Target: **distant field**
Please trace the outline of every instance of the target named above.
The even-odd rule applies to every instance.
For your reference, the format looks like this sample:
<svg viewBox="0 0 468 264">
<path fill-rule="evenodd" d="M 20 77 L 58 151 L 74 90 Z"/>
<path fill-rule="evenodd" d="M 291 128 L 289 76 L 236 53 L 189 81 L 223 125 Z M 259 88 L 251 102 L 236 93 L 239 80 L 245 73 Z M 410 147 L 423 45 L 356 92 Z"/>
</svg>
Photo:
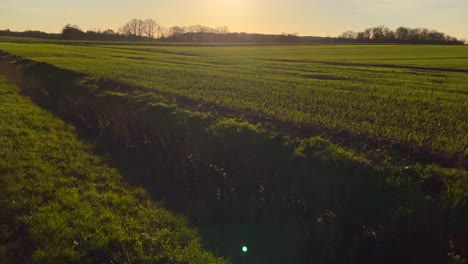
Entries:
<svg viewBox="0 0 468 264">
<path fill-rule="evenodd" d="M 19 44 L 0 42 L 0 49 L 27 58 L 98 77 L 114 79 L 164 92 L 246 111 L 253 111 L 281 121 L 286 121 L 305 126 L 309 125 L 348 131 L 354 134 L 363 134 L 372 137 L 384 138 L 447 151 L 468 152 L 468 46 L 366 45 L 229 46 L 178 46 L 98 45 Z"/>
</svg>

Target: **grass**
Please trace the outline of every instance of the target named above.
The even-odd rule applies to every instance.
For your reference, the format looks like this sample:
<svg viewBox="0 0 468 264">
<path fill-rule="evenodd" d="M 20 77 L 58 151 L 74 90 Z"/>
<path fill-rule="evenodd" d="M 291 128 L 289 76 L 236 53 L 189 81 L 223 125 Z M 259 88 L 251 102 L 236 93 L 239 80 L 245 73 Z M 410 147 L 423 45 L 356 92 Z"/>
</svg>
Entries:
<svg viewBox="0 0 468 264">
<path fill-rule="evenodd" d="M 0 260 L 8 262 L 26 262 L 43 263 L 47 262 L 76 263 L 223 263 L 227 262 L 202 249 L 200 239 L 196 231 L 188 227 L 186 220 L 167 211 L 160 205 L 151 201 L 144 190 L 130 188 L 123 181 L 118 171 L 107 166 L 104 160 L 90 153 L 91 147 L 78 139 L 74 128 L 33 104 L 30 100 L 19 95 L 16 89 L 0 76 L 0 213 L 1 220 L 0 247 Z"/>
<path fill-rule="evenodd" d="M 468 91 L 465 84 L 468 79 L 468 47 L 455 46 L 375 45 L 371 46 L 347 45 L 204 47 L 108 45 L 70 45 L 0 43 L 0 49 L 24 57 L 53 64 L 59 67 L 85 73 L 95 77 L 118 80 L 177 96 L 185 96 L 199 101 L 259 114 L 275 120 L 293 123 L 299 126 L 315 126 L 347 131 L 375 138 L 382 138 L 443 151 L 468 153 L 468 123 L 467 118 Z"/>
</svg>

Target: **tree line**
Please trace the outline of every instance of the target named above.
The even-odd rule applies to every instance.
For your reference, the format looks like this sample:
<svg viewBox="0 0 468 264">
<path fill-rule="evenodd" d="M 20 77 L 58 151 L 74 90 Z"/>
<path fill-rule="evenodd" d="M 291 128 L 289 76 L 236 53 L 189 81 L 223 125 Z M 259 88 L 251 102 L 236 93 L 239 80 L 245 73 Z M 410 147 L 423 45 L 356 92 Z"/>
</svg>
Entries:
<svg viewBox="0 0 468 264">
<path fill-rule="evenodd" d="M 399 27 L 394 31 L 385 26 L 372 27 L 359 32 L 347 31 L 336 37 L 299 36 L 295 33 L 269 34 L 263 34 L 239 32 L 230 32 L 228 28 L 224 26 L 214 28 L 202 25 L 178 26 L 166 27 L 157 22 L 153 19 L 146 19 L 144 20 L 135 18 L 122 25 L 116 32 L 112 29 L 100 30 L 90 30 L 84 31 L 79 26 L 70 24 L 65 25 L 60 34 L 51 34 L 39 31 L 14 32 L 7 30 L 0 30 L 0 36 L 10 36 L 73 40 L 96 40 L 119 41 L 142 41 L 181 42 L 220 43 L 290 43 L 313 44 L 368 43 L 393 43 L 416 44 L 431 44 L 460 45 L 465 44 L 465 40 L 461 40 L 438 31 L 424 28 Z"/>
<path fill-rule="evenodd" d="M 0 30 L 0 36 L 4 36 L 21 37 L 40 38 L 43 39 L 59 39 L 61 38 L 61 34 L 55 33 L 48 33 L 36 30 L 28 30 L 21 32 L 9 31 L 11 30 L 7 29 L 5 30 Z"/>
<path fill-rule="evenodd" d="M 81 30 L 79 26 L 68 24 L 62 29 L 62 38 L 67 39 L 80 40 L 84 39 L 99 40 L 151 40 L 158 39 L 156 40 L 174 39 L 186 34 L 208 33 L 215 34 L 225 34 L 229 32 L 228 28 L 226 26 L 214 28 L 201 25 L 182 26 L 164 27 L 153 19 L 147 19 L 143 20 L 134 18 L 127 22 L 116 31 L 109 29 L 103 31 L 99 30 L 91 30 L 85 31 Z"/>
<path fill-rule="evenodd" d="M 340 39 L 353 40 L 357 42 L 393 43 L 403 43 L 426 44 L 465 44 L 465 40 L 461 40 L 436 30 L 421 28 L 400 27 L 395 30 L 392 30 L 385 26 L 378 26 L 376 27 L 368 28 L 360 32 L 346 31 L 339 36 Z"/>
<path fill-rule="evenodd" d="M 283 33 L 278 35 L 270 34 L 231 33 L 227 26 L 216 27 L 214 28 L 198 24 L 187 26 L 179 26 L 165 27 L 152 19 L 143 20 L 134 18 L 122 26 L 116 31 L 109 29 L 103 31 L 97 30 L 89 30 L 85 32 L 76 25 L 67 24 L 62 31 L 62 35 L 63 39 L 72 40 L 144 40 L 149 41 L 154 40 L 172 42 L 197 42 L 220 43 L 286 43 L 299 42 L 299 38 L 296 33 Z"/>
<path fill-rule="evenodd" d="M 165 38 L 176 37 L 184 34 L 191 33 L 206 33 L 225 34 L 229 32 L 228 28 L 225 26 L 214 28 L 197 24 L 198 25 L 184 26 L 175 26 L 167 28 L 158 23 L 152 19 L 140 20 L 142 19 L 132 19 L 123 26 L 119 28 L 118 33 L 130 37 L 139 37 L 158 38 L 156 39 Z"/>
</svg>

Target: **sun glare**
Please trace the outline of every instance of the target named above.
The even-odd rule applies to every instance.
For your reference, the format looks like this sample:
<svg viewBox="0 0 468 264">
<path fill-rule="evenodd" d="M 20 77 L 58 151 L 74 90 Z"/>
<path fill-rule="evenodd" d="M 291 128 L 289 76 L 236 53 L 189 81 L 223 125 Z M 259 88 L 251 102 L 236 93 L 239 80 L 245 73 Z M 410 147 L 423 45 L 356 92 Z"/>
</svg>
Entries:
<svg viewBox="0 0 468 264">
<path fill-rule="evenodd" d="M 221 8 L 225 9 L 225 11 L 229 11 L 234 12 L 247 9 L 252 5 L 252 2 L 251 1 L 241 0 L 217 0 L 219 1 L 215 1 L 220 5 Z"/>
</svg>

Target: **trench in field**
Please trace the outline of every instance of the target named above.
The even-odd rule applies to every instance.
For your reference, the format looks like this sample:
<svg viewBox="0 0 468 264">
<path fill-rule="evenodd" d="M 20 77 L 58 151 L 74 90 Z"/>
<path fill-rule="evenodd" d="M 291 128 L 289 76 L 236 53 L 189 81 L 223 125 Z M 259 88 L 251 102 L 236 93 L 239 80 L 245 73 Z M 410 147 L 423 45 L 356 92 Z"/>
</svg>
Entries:
<svg viewBox="0 0 468 264">
<path fill-rule="evenodd" d="M 304 221 L 296 217 L 298 212 L 292 212 L 288 217 L 288 212 L 281 212 L 281 220 L 275 215 L 267 215 L 267 213 L 255 213 L 256 208 L 252 203 L 239 201 L 243 205 L 237 205 L 238 211 L 227 216 L 219 212 L 214 215 L 208 215 L 206 201 L 199 199 L 192 199 L 188 201 L 187 195 L 182 185 L 187 184 L 178 178 L 181 174 L 191 174 L 183 170 L 195 170 L 188 165 L 180 165 L 176 160 L 181 157 L 164 157 L 169 166 L 154 165 L 154 155 L 165 156 L 173 155 L 170 150 L 165 153 L 156 153 L 149 146 L 126 146 L 117 139 L 109 139 L 109 134 L 101 134 L 86 121 L 78 116 L 71 117 L 62 111 L 58 111 L 54 101 L 58 98 L 50 98 L 53 89 L 46 87 L 44 81 L 22 75 L 11 65 L 1 63 L 0 72 L 6 74 L 10 80 L 19 86 L 23 95 L 30 97 L 38 105 L 49 110 L 66 121 L 73 123 L 81 139 L 92 143 L 95 152 L 107 159 L 111 166 L 116 167 L 131 185 L 145 187 L 154 199 L 164 201 L 168 209 L 186 215 L 200 232 L 207 247 L 219 255 L 228 256 L 236 263 L 287 263 L 301 254 L 301 247 L 306 237 L 306 227 Z M 64 78 L 83 78 L 81 74 L 65 73 Z M 172 174 L 173 178 L 162 180 L 157 178 L 162 174 Z M 70 82 L 65 80 L 57 85 L 73 85 L 74 81 Z M 188 191 L 193 191 L 199 188 L 209 188 L 205 186 L 194 186 Z M 213 194 L 211 199 L 216 201 L 215 190 L 211 190 Z M 248 252 L 241 251 L 243 246 L 248 247 Z M 208 168 L 202 168 L 203 172 L 210 173 Z M 61 104 L 72 104 L 71 100 Z M 222 206 L 218 206 L 218 210 L 223 210 Z M 196 166 L 205 166 L 204 163 Z"/>
</svg>

